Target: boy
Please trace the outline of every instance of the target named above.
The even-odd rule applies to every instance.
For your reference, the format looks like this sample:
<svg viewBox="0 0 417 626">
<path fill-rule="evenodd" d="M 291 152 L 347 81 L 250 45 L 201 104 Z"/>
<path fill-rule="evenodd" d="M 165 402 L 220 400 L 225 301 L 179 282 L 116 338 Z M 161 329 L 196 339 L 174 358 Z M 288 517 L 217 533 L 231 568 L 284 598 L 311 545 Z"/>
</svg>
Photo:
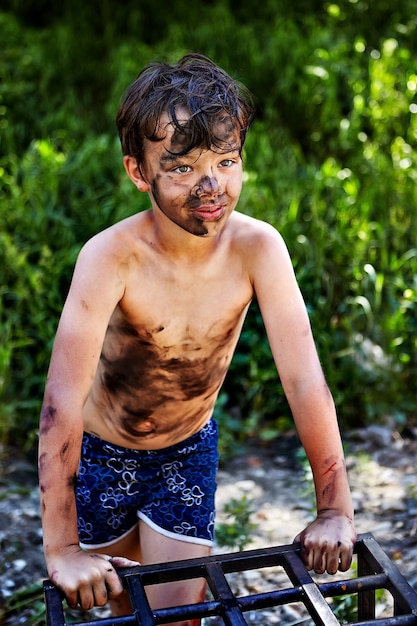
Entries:
<svg viewBox="0 0 417 626">
<path fill-rule="evenodd" d="M 87 609 L 110 602 L 114 615 L 130 612 L 114 567 L 153 563 L 209 555 L 213 539 L 215 478 L 217 466 L 217 429 L 212 417 L 214 405 L 232 357 L 249 304 L 256 293 L 279 374 L 313 472 L 317 502 L 317 519 L 297 536 L 306 566 L 318 572 L 344 570 L 350 566 L 355 538 L 353 512 L 334 404 L 319 363 L 306 310 L 284 242 L 273 227 L 235 211 L 242 185 L 242 147 L 254 111 L 248 93 L 208 58 L 190 53 L 173 66 L 159 62 L 146 67 L 126 93 L 117 117 L 126 173 L 140 192 L 148 193 L 152 208 L 126 219 L 93 237 L 81 250 L 57 332 L 50 365 L 40 423 L 39 468 L 45 555 L 50 578 L 63 590 L 70 605 Z M 198 580 L 149 588 L 150 603 L 154 608 L 201 601 L 205 595 L 205 582 Z"/>
</svg>

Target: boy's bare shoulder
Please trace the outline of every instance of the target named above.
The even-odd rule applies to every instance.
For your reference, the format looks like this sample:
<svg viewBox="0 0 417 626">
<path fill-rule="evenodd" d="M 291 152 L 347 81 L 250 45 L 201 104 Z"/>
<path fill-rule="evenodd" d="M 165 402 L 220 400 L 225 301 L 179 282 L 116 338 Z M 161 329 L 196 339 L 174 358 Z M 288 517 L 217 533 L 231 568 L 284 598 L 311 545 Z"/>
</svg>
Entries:
<svg viewBox="0 0 417 626">
<path fill-rule="evenodd" d="M 236 211 L 233 214 L 233 224 L 232 236 L 235 242 L 240 243 L 244 246 L 255 247 L 269 244 L 273 246 L 285 246 L 282 236 L 276 228 L 270 224 L 257 218 L 252 217 Z"/>
<path fill-rule="evenodd" d="M 136 252 L 140 241 L 146 239 L 146 235 L 148 220 L 148 210 L 126 218 L 112 225 L 96 234 L 85 243 L 81 251 L 82 255 L 87 256 L 91 255 L 93 257 L 99 254 L 102 259 L 104 258 L 122 259 L 130 256 Z"/>
<path fill-rule="evenodd" d="M 291 276 L 293 271 L 292 263 L 286 243 L 277 229 L 270 224 L 259 219 L 236 212 L 233 222 L 233 248 L 241 259 L 251 283 L 258 286 L 265 276 L 274 274 L 276 280 L 278 276 Z"/>
</svg>

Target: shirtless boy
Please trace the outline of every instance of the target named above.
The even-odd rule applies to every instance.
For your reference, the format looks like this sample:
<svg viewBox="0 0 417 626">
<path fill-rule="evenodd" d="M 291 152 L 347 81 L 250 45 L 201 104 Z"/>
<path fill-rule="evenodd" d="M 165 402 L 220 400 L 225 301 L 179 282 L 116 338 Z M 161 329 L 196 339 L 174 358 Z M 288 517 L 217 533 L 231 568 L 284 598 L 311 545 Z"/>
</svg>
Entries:
<svg viewBox="0 0 417 626">
<path fill-rule="evenodd" d="M 139 191 L 149 195 L 150 208 L 124 220 L 93 237 L 81 250 L 57 332 L 50 365 L 40 423 L 39 469 L 45 557 L 50 578 L 64 591 L 69 605 L 87 609 L 110 602 L 116 616 L 130 611 L 115 568 L 209 555 L 213 539 L 215 478 L 217 466 L 217 429 L 211 416 L 252 298 L 256 294 L 277 369 L 314 476 L 318 517 L 297 536 L 307 568 L 332 573 L 350 567 L 355 536 L 352 505 L 334 405 L 320 366 L 306 310 L 284 242 L 273 226 L 235 211 L 242 185 L 242 148 L 253 111 L 248 93 L 212 62 L 199 55 L 187 55 L 174 66 L 156 63 L 146 67 L 126 93 L 117 118 L 126 172 Z M 150 603 L 154 608 L 201 601 L 206 590 L 203 580 L 149 588 Z"/>
</svg>

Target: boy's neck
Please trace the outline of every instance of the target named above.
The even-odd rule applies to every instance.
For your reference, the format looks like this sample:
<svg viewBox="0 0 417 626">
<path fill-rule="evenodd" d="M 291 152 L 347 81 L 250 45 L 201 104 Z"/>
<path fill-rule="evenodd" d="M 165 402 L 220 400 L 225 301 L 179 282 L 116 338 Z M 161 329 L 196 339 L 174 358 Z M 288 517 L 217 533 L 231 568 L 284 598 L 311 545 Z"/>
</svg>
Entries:
<svg viewBox="0 0 417 626">
<path fill-rule="evenodd" d="M 155 239 L 155 244 L 166 254 L 171 256 L 177 260 L 188 260 L 192 257 L 194 264 L 197 260 L 202 262 L 213 255 L 220 243 L 227 225 L 226 224 L 216 233 L 205 236 L 194 235 L 168 219 L 163 214 L 159 216 L 153 210 L 150 214 L 151 222 L 151 226 Z"/>
</svg>

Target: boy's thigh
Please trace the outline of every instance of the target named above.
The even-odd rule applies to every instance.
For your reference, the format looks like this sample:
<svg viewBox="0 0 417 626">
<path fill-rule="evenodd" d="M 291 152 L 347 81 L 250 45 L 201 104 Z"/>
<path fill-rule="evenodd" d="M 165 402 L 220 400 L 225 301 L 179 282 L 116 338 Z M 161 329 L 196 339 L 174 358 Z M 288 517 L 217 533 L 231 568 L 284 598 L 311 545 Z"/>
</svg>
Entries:
<svg viewBox="0 0 417 626">
<path fill-rule="evenodd" d="M 172 539 L 161 534 L 151 528 L 144 521 L 139 520 L 139 533 L 141 549 L 141 561 L 143 565 L 181 560 L 208 556 L 212 550 L 209 546 Z M 206 591 L 206 582 L 205 578 L 200 578 L 156 585 L 149 585 L 146 590 L 150 604 L 153 609 L 196 603 L 204 600 Z"/>
<path fill-rule="evenodd" d="M 139 529 L 137 524 L 129 533 L 110 545 L 103 548 L 91 550 L 98 553 L 104 553 L 114 557 L 119 556 L 125 557 L 142 563 L 142 556 L 140 546 Z"/>
</svg>

